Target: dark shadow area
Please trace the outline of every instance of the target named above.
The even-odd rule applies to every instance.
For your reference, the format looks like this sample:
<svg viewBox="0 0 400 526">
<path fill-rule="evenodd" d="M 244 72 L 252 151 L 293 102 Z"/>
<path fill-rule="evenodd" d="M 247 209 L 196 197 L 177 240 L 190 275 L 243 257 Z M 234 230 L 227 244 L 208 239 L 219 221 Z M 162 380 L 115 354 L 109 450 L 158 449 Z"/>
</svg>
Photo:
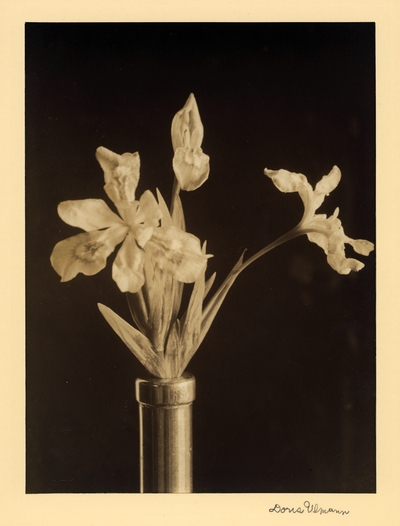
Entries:
<svg viewBox="0 0 400 526">
<path fill-rule="evenodd" d="M 139 429 L 133 381 L 146 373 L 100 315 L 96 302 L 104 303 L 130 322 L 127 302 L 111 278 L 111 255 L 106 269 L 92 278 L 81 275 L 63 284 L 48 260 L 55 243 L 79 232 L 63 223 L 57 214 L 57 204 L 68 199 L 102 198 L 109 202 L 103 190 L 103 173 L 94 156 L 100 145 L 119 153 L 140 151 L 141 177 L 137 194 L 158 188 L 169 203 L 173 177 L 170 123 L 191 92 L 195 94 L 205 129 L 203 149 L 211 158 L 210 179 L 195 192 L 181 194 L 189 231 L 207 243 L 210 259 L 208 275 L 216 270 L 218 287 L 246 247 L 250 255 L 295 226 L 304 210 L 298 194 L 281 194 L 262 171 L 281 168 L 305 174 L 313 185 L 336 164 L 342 170 L 342 181 L 322 205 L 320 213 L 332 214 L 336 206 L 348 236 L 375 241 L 375 27 L 373 23 L 303 24 L 92 24 L 30 23 L 26 25 L 26 243 L 27 265 L 26 431 L 26 493 L 118 493 L 139 491 Z M 194 404 L 194 492 L 343 493 L 375 493 L 375 253 L 361 260 L 367 265 L 358 273 L 342 277 L 329 267 L 322 250 L 303 236 L 264 256 L 238 278 L 188 369 L 197 379 L 197 398 Z"/>
</svg>

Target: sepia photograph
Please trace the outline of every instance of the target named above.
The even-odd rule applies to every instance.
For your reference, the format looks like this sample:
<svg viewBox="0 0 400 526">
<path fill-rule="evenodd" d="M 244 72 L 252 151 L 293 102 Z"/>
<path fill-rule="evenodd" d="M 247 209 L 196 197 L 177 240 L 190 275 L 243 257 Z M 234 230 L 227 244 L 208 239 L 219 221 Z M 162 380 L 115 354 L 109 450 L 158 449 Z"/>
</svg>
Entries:
<svg viewBox="0 0 400 526">
<path fill-rule="evenodd" d="M 375 494 L 377 490 L 376 409 L 376 26 L 374 22 L 91 22 L 26 22 L 25 27 L 26 415 L 25 494 L 183 493 L 212 494 Z"/>
</svg>

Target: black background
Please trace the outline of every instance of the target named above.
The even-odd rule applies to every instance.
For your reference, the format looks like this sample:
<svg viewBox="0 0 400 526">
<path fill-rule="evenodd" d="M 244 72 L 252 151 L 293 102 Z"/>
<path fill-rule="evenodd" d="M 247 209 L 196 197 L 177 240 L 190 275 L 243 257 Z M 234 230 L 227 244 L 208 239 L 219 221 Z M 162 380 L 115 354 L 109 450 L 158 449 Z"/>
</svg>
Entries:
<svg viewBox="0 0 400 526">
<path fill-rule="evenodd" d="M 146 372 L 102 318 L 95 304 L 101 301 L 129 321 L 127 302 L 112 280 L 110 266 L 94 277 L 77 276 L 74 280 L 61 284 L 48 259 L 55 243 L 79 232 L 58 219 L 57 204 L 66 199 L 105 198 L 102 172 L 93 154 L 100 144 L 118 153 L 140 151 L 141 175 L 138 194 L 158 187 L 168 202 L 173 178 L 170 122 L 192 91 L 196 95 L 205 130 L 203 149 L 211 157 L 211 177 L 198 191 L 182 194 L 188 230 L 209 244 L 209 275 L 216 270 L 218 286 L 246 247 L 250 255 L 297 224 L 304 210 L 298 194 L 281 194 L 263 174 L 264 167 L 305 173 L 313 185 L 337 163 L 343 180 L 319 210 L 330 215 L 337 205 L 348 236 L 375 240 L 375 24 L 91 24 L 31 23 L 26 26 L 27 397 L 27 493 L 137 492 L 139 488 L 138 413 L 133 381 Z M 194 404 L 194 492 L 375 492 L 375 252 L 363 260 L 367 266 L 357 274 L 340 276 L 328 266 L 322 250 L 302 236 L 265 256 L 240 275 L 189 368 L 197 379 L 197 398 Z"/>
</svg>

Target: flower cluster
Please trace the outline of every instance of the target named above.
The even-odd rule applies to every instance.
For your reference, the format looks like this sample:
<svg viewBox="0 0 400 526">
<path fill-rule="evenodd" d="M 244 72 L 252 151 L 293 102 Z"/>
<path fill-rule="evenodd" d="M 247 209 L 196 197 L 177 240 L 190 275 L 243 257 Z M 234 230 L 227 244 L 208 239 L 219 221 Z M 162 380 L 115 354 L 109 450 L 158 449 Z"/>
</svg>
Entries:
<svg viewBox="0 0 400 526">
<path fill-rule="evenodd" d="M 304 214 L 297 227 L 298 235 L 307 234 L 308 239 L 321 247 L 327 256 L 328 264 L 340 274 L 348 274 L 352 271 L 358 271 L 365 267 L 363 263 L 353 258 L 345 258 L 345 243 L 350 244 L 357 253 L 367 257 L 374 247 L 373 243 L 360 239 L 354 240 L 345 235 L 341 222 L 338 217 L 340 209 L 336 208 L 332 216 L 328 217 L 324 214 L 315 214 L 316 210 L 321 206 L 326 196 L 337 187 L 341 178 L 341 173 L 338 167 L 334 166 L 328 175 L 323 176 L 314 189 L 303 174 L 293 173 L 283 169 L 276 171 L 265 168 L 264 173 L 271 178 L 276 187 L 283 192 L 298 192 L 304 204 Z"/>
<path fill-rule="evenodd" d="M 113 212 L 102 199 L 89 199 L 61 202 L 57 209 L 61 219 L 69 225 L 81 228 L 84 232 L 60 242 L 55 246 L 51 256 L 51 264 L 64 281 L 69 281 L 79 273 L 94 275 L 104 268 L 108 257 L 119 243 L 123 242 L 112 265 L 112 276 L 121 291 L 134 293 L 141 289 L 145 282 L 145 274 L 144 270 L 146 255 L 152 259 L 161 270 L 173 276 L 178 281 L 189 283 L 194 281 L 205 270 L 207 258 L 201 251 L 200 242 L 196 237 L 172 225 L 161 226 L 162 214 L 159 204 L 150 190 L 145 191 L 138 201 L 134 198 L 139 178 L 140 160 L 138 152 L 119 155 L 103 147 L 99 147 L 96 152 L 96 156 L 104 172 L 105 184 L 104 189 L 118 211 L 119 215 Z"/>
<path fill-rule="evenodd" d="M 340 274 L 358 271 L 365 265 L 359 261 L 345 256 L 345 244 L 350 244 L 356 252 L 366 256 L 375 247 L 369 241 L 349 238 L 345 234 L 336 209 L 331 217 L 315 213 L 329 193 L 339 184 L 341 174 L 336 165 L 313 189 L 303 174 L 293 173 L 283 169 L 275 171 L 266 168 L 264 172 L 281 192 L 298 192 L 304 204 L 304 215 L 296 227 L 243 262 L 243 255 L 205 306 L 204 301 L 214 282 L 215 274 L 206 281 L 205 274 L 209 256 L 197 237 L 186 232 L 180 190 L 193 191 L 207 180 L 210 170 L 210 159 L 201 148 L 204 130 L 195 98 L 192 93 L 183 107 L 172 120 L 171 135 L 174 154 L 172 166 L 175 175 L 170 209 L 158 190 L 157 198 L 147 189 L 137 201 L 136 194 L 140 173 L 140 159 L 138 153 L 117 154 L 104 147 L 97 148 L 96 157 L 104 173 L 104 190 L 116 208 L 117 214 L 102 199 L 88 199 L 62 202 L 58 207 L 59 217 L 69 225 L 81 228 L 83 232 L 56 244 L 51 255 L 51 264 L 64 281 L 69 281 L 79 273 L 94 275 L 106 266 L 108 258 L 118 244 L 122 244 L 112 264 L 112 276 L 121 291 L 126 293 L 131 314 L 136 327 L 132 326 L 105 305 L 98 304 L 101 313 L 127 346 L 153 376 L 164 378 L 179 377 L 203 340 L 230 288 L 240 273 L 258 258 L 285 242 L 304 234 L 325 251 L 329 265 Z M 194 283 L 186 309 L 182 314 L 182 292 L 184 283 Z"/>
</svg>

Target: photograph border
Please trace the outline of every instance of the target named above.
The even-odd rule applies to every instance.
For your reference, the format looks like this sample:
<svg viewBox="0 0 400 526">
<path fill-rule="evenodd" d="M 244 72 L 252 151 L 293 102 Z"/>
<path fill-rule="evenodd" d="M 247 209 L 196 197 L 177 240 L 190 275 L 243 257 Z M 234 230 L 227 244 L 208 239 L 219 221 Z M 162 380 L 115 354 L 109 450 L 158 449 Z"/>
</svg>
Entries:
<svg viewBox="0 0 400 526">
<path fill-rule="evenodd" d="M 12 243 L 11 256 L 2 260 L 4 300 L 1 304 L 3 329 L 3 375 L 1 403 L 2 418 L 1 491 L 3 521 L 11 526 L 19 524 L 63 525 L 72 524 L 120 525 L 144 522 L 148 524 L 215 524 L 227 519 L 231 525 L 277 523 L 293 521 L 295 516 L 318 521 L 323 520 L 319 513 L 302 515 L 288 512 L 279 514 L 270 511 L 278 500 L 277 495 L 263 494 L 219 495 L 91 495 L 25 495 L 25 437 L 24 226 L 24 23 L 38 21 L 228 21 L 372 21 L 376 23 L 377 58 L 377 237 L 379 244 L 377 270 L 378 388 L 377 405 L 378 446 L 377 460 L 377 494 L 359 495 L 318 494 L 317 500 L 313 495 L 294 494 L 278 495 L 282 506 L 295 509 L 306 500 L 317 502 L 320 508 L 350 511 L 349 515 L 329 514 L 329 523 L 346 520 L 350 524 L 375 524 L 378 520 L 390 525 L 398 522 L 396 503 L 399 488 L 399 429 L 398 414 L 400 362 L 395 352 L 399 349 L 398 318 L 398 233 L 397 227 L 400 184 L 396 172 L 399 144 L 399 67 L 400 5 L 395 0 L 382 2 L 379 8 L 373 2 L 340 2 L 302 3 L 301 8 L 294 2 L 283 1 L 273 8 L 255 3 L 223 2 L 225 8 L 208 3 L 200 6 L 190 2 L 177 2 L 170 8 L 157 1 L 150 6 L 144 3 L 110 2 L 77 4 L 38 2 L 33 6 L 27 1 L 2 2 L 0 54 L 3 75 L 0 81 L 2 130 L 1 136 L 5 154 L 2 178 L 3 239 Z"/>
</svg>

